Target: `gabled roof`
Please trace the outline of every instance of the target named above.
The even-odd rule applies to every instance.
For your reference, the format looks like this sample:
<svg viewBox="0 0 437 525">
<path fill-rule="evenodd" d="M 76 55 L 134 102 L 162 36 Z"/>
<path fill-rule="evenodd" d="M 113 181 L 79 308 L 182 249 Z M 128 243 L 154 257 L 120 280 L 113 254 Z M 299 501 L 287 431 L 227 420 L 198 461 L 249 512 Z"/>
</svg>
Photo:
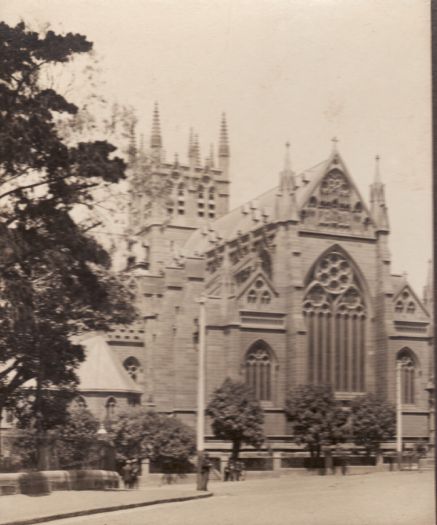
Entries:
<svg viewBox="0 0 437 525">
<path fill-rule="evenodd" d="M 275 296 L 279 295 L 275 289 L 272 282 L 266 274 L 261 270 L 259 270 L 252 275 L 248 281 L 244 282 L 239 288 L 236 293 L 237 298 L 241 298 L 250 288 L 253 288 L 254 284 L 257 280 L 261 280 L 264 286 Z"/>
<path fill-rule="evenodd" d="M 84 347 L 85 351 L 85 360 L 80 366 L 77 372 L 79 380 L 78 390 L 82 392 L 118 392 L 140 394 L 144 392 L 132 379 L 122 365 L 114 350 L 107 343 L 105 339 L 102 335 L 95 335 L 80 342 Z"/>
<path fill-rule="evenodd" d="M 409 283 L 405 275 L 396 275 L 392 274 L 391 277 L 393 289 L 393 302 L 396 303 L 402 293 L 406 290 L 408 291 L 410 295 L 426 317 L 429 317 L 430 315 L 422 300 L 418 296 L 412 287 Z"/>
<path fill-rule="evenodd" d="M 188 239 L 184 247 L 185 255 L 201 254 L 211 248 L 210 239 L 231 240 L 237 237 L 239 233 L 244 234 L 256 229 L 268 222 L 275 222 L 278 218 L 276 214 L 276 197 L 280 188 L 276 186 L 261 195 L 242 205 L 235 208 L 223 216 L 213 221 L 206 227 L 196 230 Z M 297 207 L 300 209 L 306 200 L 306 196 L 311 192 L 323 176 L 331 161 L 332 157 L 303 172 L 295 177 L 296 188 L 295 193 Z"/>
</svg>

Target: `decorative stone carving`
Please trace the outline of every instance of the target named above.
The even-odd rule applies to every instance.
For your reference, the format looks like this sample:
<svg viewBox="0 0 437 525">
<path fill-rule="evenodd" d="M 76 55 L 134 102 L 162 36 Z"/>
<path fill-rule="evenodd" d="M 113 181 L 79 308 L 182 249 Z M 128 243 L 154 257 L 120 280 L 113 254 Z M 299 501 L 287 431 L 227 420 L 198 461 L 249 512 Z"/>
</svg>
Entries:
<svg viewBox="0 0 437 525">
<path fill-rule="evenodd" d="M 309 226 L 320 227 L 339 230 L 360 230 L 364 231 L 368 230 L 369 218 L 363 207 L 359 196 L 343 172 L 339 168 L 335 168 L 327 173 L 308 200 L 307 204 L 301 212 L 301 221 Z"/>
</svg>

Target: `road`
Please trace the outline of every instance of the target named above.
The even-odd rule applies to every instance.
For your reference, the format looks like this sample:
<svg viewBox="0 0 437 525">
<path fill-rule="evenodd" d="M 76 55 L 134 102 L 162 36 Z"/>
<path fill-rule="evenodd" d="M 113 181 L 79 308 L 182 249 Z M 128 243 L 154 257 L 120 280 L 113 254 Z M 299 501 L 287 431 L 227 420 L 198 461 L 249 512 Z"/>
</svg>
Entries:
<svg viewBox="0 0 437 525">
<path fill-rule="evenodd" d="M 214 497 L 201 500 L 181 503 L 165 504 L 149 507 L 49 522 L 53 525 L 260 525 L 434 525 L 434 502 L 433 471 L 421 472 L 404 472 L 328 477 L 295 475 L 286 478 L 244 481 L 237 483 L 214 483 L 209 485 Z"/>
</svg>

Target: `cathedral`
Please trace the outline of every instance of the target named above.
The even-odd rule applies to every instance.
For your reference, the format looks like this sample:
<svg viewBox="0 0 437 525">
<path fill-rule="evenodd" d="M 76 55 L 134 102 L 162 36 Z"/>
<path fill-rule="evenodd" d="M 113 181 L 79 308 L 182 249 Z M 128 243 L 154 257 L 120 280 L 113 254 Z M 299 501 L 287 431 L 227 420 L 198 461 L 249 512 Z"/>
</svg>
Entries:
<svg viewBox="0 0 437 525">
<path fill-rule="evenodd" d="M 90 376 L 81 387 L 84 401 L 97 413 L 110 415 L 127 404 L 141 403 L 145 407 L 177 416 L 190 425 L 195 426 L 198 359 L 199 299 L 205 297 L 206 321 L 206 400 L 227 377 L 250 384 L 265 411 L 265 433 L 271 441 L 291 439 L 289 424 L 284 414 L 284 400 L 289 389 L 301 384 L 331 384 L 338 400 L 344 404 L 367 392 L 376 392 L 394 404 L 396 400 L 396 364 L 401 361 L 403 436 L 410 439 L 427 438 L 430 433 L 430 386 L 432 382 L 432 281 L 426 285 L 422 300 L 409 284 L 405 275 L 392 275 L 389 245 L 390 226 L 378 156 L 368 203 L 360 194 L 334 140 L 330 157 L 301 173 L 293 173 L 286 144 L 284 165 L 274 188 L 229 211 L 231 185 L 230 150 L 226 120 L 223 115 L 216 159 L 213 150 L 205 161 L 200 160 L 198 137 L 191 133 L 187 163 L 165 160 L 158 109 L 155 105 L 149 151 L 132 147 L 129 172 L 130 197 L 124 263 L 121 273 L 128 287 L 134 292 L 140 314 L 136 325 L 113 329 L 87 346 L 90 354 L 101 356 L 106 351 L 105 362 L 89 358 L 101 375 L 98 389 Z"/>
</svg>

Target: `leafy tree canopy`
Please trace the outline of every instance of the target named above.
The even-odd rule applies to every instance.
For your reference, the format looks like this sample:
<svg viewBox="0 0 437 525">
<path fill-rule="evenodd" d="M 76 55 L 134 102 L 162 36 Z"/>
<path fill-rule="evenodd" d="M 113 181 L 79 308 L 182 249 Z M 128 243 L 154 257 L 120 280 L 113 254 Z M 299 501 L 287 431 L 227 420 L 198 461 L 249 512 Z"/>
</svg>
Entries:
<svg viewBox="0 0 437 525">
<path fill-rule="evenodd" d="M 394 406 L 371 393 L 367 395 L 358 397 L 353 401 L 351 406 L 352 424 L 352 433 L 355 444 L 363 446 L 369 454 L 378 452 L 381 442 L 389 440 L 395 436 L 396 414 Z"/>
<path fill-rule="evenodd" d="M 29 30 L 24 23 L 11 27 L 0 21 L 0 53 L 2 57 L 0 68 L 0 411 L 7 403 L 11 404 L 18 389 L 32 379 L 36 380 L 38 392 L 55 387 L 71 386 L 76 383 L 75 369 L 84 358 L 82 346 L 73 342 L 72 336 L 84 330 L 104 329 L 111 323 L 130 322 L 134 315 L 130 302 L 131 297 L 111 272 L 109 255 L 90 234 L 90 223 L 78 220 L 78 209 L 93 207 L 95 189 L 115 183 L 124 178 L 125 164 L 122 159 L 114 155 L 115 147 L 104 140 L 67 144 L 62 138 L 54 121 L 61 115 L 74 115 L 78 108 L 53 89 L 44 87 L 40 81 L 44 68 L 54 64 L 67 63 L 76 56 L 89 52 L 93 46 L 84 36 L 70 33 L 61 36 L 51 31 L 42 34 Z"/>
<path fill-rule="evenodd" d="M 44 444 L 49 450 L 53 461 L 57 460 L 58 468 L 74 469 L 93 465 L 93 461 L 97 460 L 97 453 L 95 447 L 99 422 L 88 410 L 82 409 L 68 412 L 61 424 L 52 427 L 45 433 Z M 12 454 L 18 458 L 23 468 L 34 468 L 38 465 L 40 456 L 41 437 L 36 426 L 29 426 L 21 431 L 12 448 Z"/>
<path fill-rule="evenodd" d="M 264 421 L 264 416 L 262 408 L 249 387 L 243 383 L 238 381 L 233 381 L 227 378 L 222 385 L 215 392 L 210 402 L 207 407 L 206 413 L 212 420 L 212 428 L 215 436 L 220 439 L 228 440 L 232 442 L 232 457 L 234 460 L 238 459 L 238 455 L 242 444 L 247 444 L 259 448 L 264 441 L 263 425 Z"/>
<path fill-rule="evenodd" d="M 177 472 L 185 466 L 195 451 L 195 438 L 193 430 L 176 418 L 149 411 L 142 408 L 136 408 L 120 414 L 111 425 L 111 433 L 119 460 L 138 458 L 148 458 L 154 461 L 159 462 L 166 472 Z"/>
<path fill-rule="evenodd" d="M 296 443 L 306 445 L 312 457 L 320 457 L 322 446 L 336 444 L 345 440 L 347 436 L 346 424 L 348 417 L 347 413 L 337 404 L 331 387 L 326 385 L 302 385 L 291 390 L 287 396 L 285 410 L 289 420 L 293 422 L 293 435 Z"/>
</svg>

